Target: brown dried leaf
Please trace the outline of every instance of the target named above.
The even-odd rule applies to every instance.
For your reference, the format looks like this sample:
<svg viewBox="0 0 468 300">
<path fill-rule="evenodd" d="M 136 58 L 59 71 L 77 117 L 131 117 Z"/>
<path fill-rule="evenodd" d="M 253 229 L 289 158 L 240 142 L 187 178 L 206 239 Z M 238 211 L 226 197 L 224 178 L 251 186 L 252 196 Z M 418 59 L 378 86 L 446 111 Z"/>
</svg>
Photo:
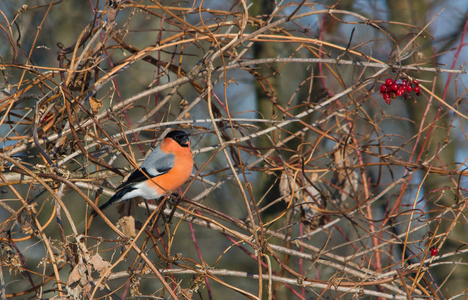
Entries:
<svg viewBox="0 0 468 300">
<path fill-rule="evenodd" d="M 101 101 L 96 98 L 92 97 L 89 98 L 90 107 L 94 115 L 98 113 L 100 108 L 103 106 L 102 101 Z"/>
<path fill-rule="evenodd" d="M 284 197 L 285 202 L 295 201 L 295 206 L 294 210 L 301 215 L 301 220 L 309 220 L 317 216 L 318 212 L 313 208 L 317 206 L 315 199 L 320 198 L 320 193 L 312 186 L 308 186 L 304 189 L 300 190 L 300 188 L 295 178 L 292 174 L 286 174 L 286 172 L 283 172 L 280 179 L 279 187 L 280 193 Z M 309 180 L 313 182 L 317 180 L 318 174 L 313 172 Z M 295 192 L 293 197 L 291 197 L 291 186 Z"/>
<path fill-rule="evenodd" d="M 131 238 L 135 237 L 137 235 L 137 231 L 135 225 L 135 220 L 133 216 L 124 216 L 119 219 L 118 224 L 122 228 L 122 232 L 127 236 Z"/>
<path fill-rule="evenodd" d="M 182 112 L 188 108 L 188 106 L 189 102 L 185 99 L 183 99 L 179 101 L 180 112 Z M 183 119 L 189 119 L 191 118 L 191 114 L 188 112 L 187 111 L 183 117 Z M 184 128 L 188 128 L 188 126 L 183 126 Z"/>
<path fill-rule="evenodd" d="M 80 283 L 81 279 L 80 269 L 82 269 L 83 268 L 82 263 L 80 263 L 75 266 L 71 272 L 69 278 L 67 282 L 67 286 L 73 288 Z"/>
<path fill-rule="evenodd" d="M 303 219 L 308 220 L 313 218 L 317 216 L 318 215 L 318 211 L 313 208 L 318 206 L 317 205 L 317 199 L 320 199 L 321 196 L 319 191 L 313 186 L 307 186 L 305 190 L 302 194 L 302 199 L 298 202 L 303 205 L 300 206 L 302 214 Z M 311 177 L 309 180 L 312 182 L 316 182 L 318 177 L 318 173 L 312 173 Z"/>
<path fill-rule="evenodd" d="M 136 208 L 139 203 L 141 203 L 141 198 L 135 198 L 135 199 L 124 201 L 119 202 L 117 205 L 117 211 L 119 212 L 120 216 L 120 217 L 129 216 L 134 216 L 136 211 Z"/>
<path fill-rule="evenodd" d="M 287 202 L 287 203 L 291 202 L 294 198 L 299 199 L 299 192 L 295 192 L 294 197 L 291 197 L 291 187 L 292 187 L 294 191 L 298 191 L 298 186 L 294 179 L 293 175 L 291 174 L 287 174 L 285 171 L 281 174 L 279 186 L 280 195 L 285 198 L 283 200 Z"/>
<path fill-rule="evenodd" d="M 359 183 L 359 177 L 358 172 L 354 169 L 349 169 L 357 164 L 357 156 L 353 148 L 342 144 L 337 144 L 335 147 L 335 151 L 333 157 L 335 163 L 337 167 L 337 171 L 335 172 L 334 177 L 335 184 L 339 187 L 333 195 L 333 199 L 338 202 L 337 204 L 341 206 L 348 197 L 349 195 L 353 195 L 357 190 Z"/>
<path fill-rule="evenodd" d="M 104 276 L 107 271 L 112 265 L 110 262 L 104 260 L 100 255 L 96 253 L 97 254 L 93 255 L 90 259 L 90 262 L 95 270 L 98 271 L 101 276 Z"/>
<path fill-rule="evenodd" d="M 67 290 L 69 294 L 73 297 L 77 299 L 81 299 L 83 292 L 83 287 L 89 283 L 89 270 L 87 270 L 87 266 L 82 262 L 79 262 L 73 269 L 70 274 L 69 278 L 67 282 Z"/>
</svg>

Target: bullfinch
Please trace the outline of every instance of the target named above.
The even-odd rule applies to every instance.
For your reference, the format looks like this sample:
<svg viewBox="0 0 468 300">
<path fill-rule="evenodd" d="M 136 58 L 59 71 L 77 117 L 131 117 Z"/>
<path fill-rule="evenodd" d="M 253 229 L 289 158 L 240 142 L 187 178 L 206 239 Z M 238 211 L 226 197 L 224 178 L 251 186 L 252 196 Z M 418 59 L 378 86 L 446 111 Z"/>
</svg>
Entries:
<svg viewBox="0 0 468 300">
<path fill-rule="evenodd" d="M 183 131 L 175 130 L 168 133 L 163 140 L 147 158 L 142 163 L 139 168 L 132 173 L 124 183 L 117 187 L 117 192 L 105 203 L 98 208 L 102 211 L 113 203 L 131 199 L 139 196 L 148 199 L 157 199 L 169 192 L 175 190 L 184 184 L 191 174 L 193 167 L 193 158 L 190 145 L 189 135 Z M 91 215 L 97 215 L 96 210 Z"/>
</svg>

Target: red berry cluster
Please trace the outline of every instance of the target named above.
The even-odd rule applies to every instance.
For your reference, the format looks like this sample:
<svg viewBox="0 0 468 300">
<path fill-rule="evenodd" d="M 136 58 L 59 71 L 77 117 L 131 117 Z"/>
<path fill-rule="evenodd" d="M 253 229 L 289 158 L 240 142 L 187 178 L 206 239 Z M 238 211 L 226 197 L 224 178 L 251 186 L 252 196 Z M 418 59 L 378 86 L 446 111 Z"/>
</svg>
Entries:
<svg viewBox="0 0 468 300">
<path fill-rule="evenodd" d="M 411 100 L 411 92 L 414 92 L 418 97 L 421 93 L 421 90 L 419 86 L 419 82 L 416 80 L 410 81 L 406 79 L 398 79 L 394 81 L 390 78 L 385 79 L 385 83 L 380 86 L 380 93 L 387 104 L 390 104 L 392 100 L 398 96 L 402 96 L 406 100 Z"/>
</svg>

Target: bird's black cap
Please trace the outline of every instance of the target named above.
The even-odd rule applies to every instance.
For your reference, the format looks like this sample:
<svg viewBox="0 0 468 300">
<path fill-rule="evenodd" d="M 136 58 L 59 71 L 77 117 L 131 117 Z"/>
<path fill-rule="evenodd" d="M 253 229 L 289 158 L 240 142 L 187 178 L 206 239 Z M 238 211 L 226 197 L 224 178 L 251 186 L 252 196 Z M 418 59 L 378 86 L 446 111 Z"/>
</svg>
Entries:
<svg viewBox="0 0 468 300">
<path fill-rule="evenodd" d="M 175 130 L 168 133 L 165 138 L 171 138 L 177 142 L 180 145 L 187 148 L 189 140 L 189 134 L 186 133 L 186 132 L 179 130 Z"/>
</svg>

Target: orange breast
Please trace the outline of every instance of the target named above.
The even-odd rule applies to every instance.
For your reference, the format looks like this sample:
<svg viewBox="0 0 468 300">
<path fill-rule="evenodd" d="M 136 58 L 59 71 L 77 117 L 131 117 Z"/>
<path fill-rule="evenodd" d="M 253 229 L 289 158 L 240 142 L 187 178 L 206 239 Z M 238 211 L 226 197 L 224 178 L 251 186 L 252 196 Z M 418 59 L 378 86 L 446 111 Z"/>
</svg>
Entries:
<svg viewBox="0 0 468 300">
<path fill-rule="evenodd" d="M 191 152 L 190 147 L 181 147 L 175 142 L 174 142 L 161 149 L 165 152 L 169 152 L 175 154 L 174 167 L 170 171 L 165 174 L 159 176 L 149 181 L 148 184 L 154 186 L 158 190 L 163 189 L 164 193 L 176 190 L 185 183 L 190 176 L 193 168 L 193 157 Z"/>
</svg>

